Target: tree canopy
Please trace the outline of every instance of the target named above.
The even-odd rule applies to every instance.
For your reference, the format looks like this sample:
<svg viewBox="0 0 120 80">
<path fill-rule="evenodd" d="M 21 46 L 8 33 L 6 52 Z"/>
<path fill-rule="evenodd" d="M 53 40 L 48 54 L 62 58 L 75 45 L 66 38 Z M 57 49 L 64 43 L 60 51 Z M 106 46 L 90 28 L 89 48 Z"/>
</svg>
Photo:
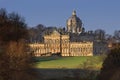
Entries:
<svg viewBox="0 0 120 80">
<path fill-rule="evenodd" d="M 113 48 L 109 54 L 108 55 L 103 64 L 103 66 L 100 73 L 99 78 L 98 80 L 119 80 L 120 78 L 120 45 L 117 47 Z"/>
<path fill-rule="evenodd" d="M 5 42 L 14 41 L 18 41 L 20 39 L 25 39 L 27 36 L 27 25 L 25 23 L 24 17 L 23 19 L 21 16 L 14 12 L 10 13 L 7 13 L 5 9 L 1 8 L 3 9 L 0 9 L 0 41 L 7 41 Z"/>
<path fill-rule="evenodd" d="M 27 36 L 28 38 L 28 33 L 27 26 L 23 17 L 22 17 L 18 14 L 14 12 L 10 13 L 6 13 L 8 12 L 4 9 L 2 7 L 0 10 L 0 80 L 21 80 L 22 77 L 22 80 L 31 80 L 30 77 L 31 76 L 27 77 L 25 76 L 28 76 L 27 70 L 31 67 L 29 65 L 31 57 L 30 54 L 29 54 L 27 49 L 29 48 L 27 43 L 26 42 Z"/>
</svg>

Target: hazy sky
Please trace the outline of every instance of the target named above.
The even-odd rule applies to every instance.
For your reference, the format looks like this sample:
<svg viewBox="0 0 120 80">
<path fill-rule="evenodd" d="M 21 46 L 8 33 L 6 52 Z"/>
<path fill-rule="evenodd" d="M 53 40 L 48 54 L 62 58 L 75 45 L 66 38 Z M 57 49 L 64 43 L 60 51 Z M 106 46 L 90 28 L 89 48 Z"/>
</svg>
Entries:
<svg viewBox="0 0 120 80">
<path fill-rule="evenodd" d="M 106 32 L 111 34 L 115 31 L 113 30 L 120 30 L 120 0 L 0 0 L 0 8 L 7 8 L 5 9 L 9 12 L 13 12 L 12 11 L 16 12 L 25 17 L 26 23 L 30 26 L 32 27 L 37 25 L 38 24 L 43 24 L 46 26 L 60 26 L 65 27 L 66 25 L 66 21 L 71 15 L 73 10 L 76 10 L 77 14 L 77 15 L 82 21 L 86 30 L 104 29 Z"/>
</svg>

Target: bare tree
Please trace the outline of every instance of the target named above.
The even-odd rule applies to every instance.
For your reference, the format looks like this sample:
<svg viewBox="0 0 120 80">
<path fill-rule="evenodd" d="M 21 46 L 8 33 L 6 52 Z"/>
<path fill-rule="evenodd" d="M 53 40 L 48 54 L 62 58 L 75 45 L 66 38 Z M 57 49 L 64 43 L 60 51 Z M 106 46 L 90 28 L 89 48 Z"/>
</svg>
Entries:
<svg viewBox="0 0 120 80">
<path fill-rule="evenodd" d="M 120 42 L 120 30 L 116 30 L 114 33 L 114 37 L 116 41 L 116 42 Z"/>
<path fill-rule="evenodd" d="M 20 16 L 17 14 L 13 12 L 14 13 L 9 13 L 9 14 L 4 10 L 6 9 L 0 9 L 0 78 L 3 80 L 28 80 L 29 77 L 27 77 L 27 72 L 30 67 L 29 65 L 31 56 L 28 54 L 27 50 L 28 46 L 26 45 L 28 45 L 26 41 L 28 33 L 27 26 L 25 23 L 24 19 Z"/>
<path fill-rule="evenodd" d="M 98 30 L 95 30 L 96 39 L 100 40 L 104 40 L 105 38 L 105 31 L 101 29 L 96 29 Z"/>
</svg>

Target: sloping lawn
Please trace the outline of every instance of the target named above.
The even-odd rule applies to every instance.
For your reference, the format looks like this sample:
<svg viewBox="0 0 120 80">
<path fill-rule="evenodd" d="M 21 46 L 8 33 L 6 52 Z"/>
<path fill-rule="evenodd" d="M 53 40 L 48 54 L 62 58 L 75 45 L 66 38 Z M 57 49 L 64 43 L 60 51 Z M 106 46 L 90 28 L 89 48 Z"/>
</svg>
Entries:
<svg viewBox="0 0 120 80">
<path fill-rule="evenodd" d="M 83 69 L 100 69 L 102 65 L 103 59 L 103 57 L 101 56 L 94 56 L 90 57 L 84 56 L 85 57 L 79 56 L 81 57 L 44 57 L 34 58 L 35 61 L 34 66 L 36 68 L 55 68 L 59 69 L 63 68 L 70 69 L 74 69 L 78 68 Z"/>
</svg>

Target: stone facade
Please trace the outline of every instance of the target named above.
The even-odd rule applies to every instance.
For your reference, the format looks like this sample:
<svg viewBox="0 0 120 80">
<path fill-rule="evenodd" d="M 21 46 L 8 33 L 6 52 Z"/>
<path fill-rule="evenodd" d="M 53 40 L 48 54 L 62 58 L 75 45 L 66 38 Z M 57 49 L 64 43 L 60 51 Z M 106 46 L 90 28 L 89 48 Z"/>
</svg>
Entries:
<svg viewBox="0 0 120 80">
<path fill-rule="evenodd" d="M 56 55 L 67 56 L 90 56 L 102 54 L 107 52 L 108 51 L 108 47 L 107 42 L 104 41 L 104 36 L 98 35 L 94 33 L 91 31 L 85 32 L 85 30 L 82 26 L 82 22 L 76 14 L 76 11 L 73 11 L 72 16 L 68 19 L 66 24 L 67 30 L 63 32 L 59 32 L 56 30 L 53 31 L 49 34 L 45 34 L 41 36 L 43 36 L 43 40 L 42 43 L 36 43 L 30 44 L 31 50 L 32 50 L 34 54 L 32 55 L 37 56 L 49 56 L 54 55 L 58 54 Z"/>
<path fill-rule="evenodd" d="M 31 49 L 34 53 L 34 56 L 50 56 L 56 54 L 60 54 L 62 56 L 92 56 L 93 54 L 93 42 L 71 42 L 69 38 L 69 35 L 62 35 L 57 32 L 58 31 L 53 31 L 53 33 L 49 35 L 45 35 L 44 38 L 44 42 L 42 43 L 38 43 L 30 44 Z"/>
<path fill-rule="evenodd" d="M 93 42 L 71 42 L 70 47 L 70 55 L 73 56 L 93 56 Z"/>
</svg>

